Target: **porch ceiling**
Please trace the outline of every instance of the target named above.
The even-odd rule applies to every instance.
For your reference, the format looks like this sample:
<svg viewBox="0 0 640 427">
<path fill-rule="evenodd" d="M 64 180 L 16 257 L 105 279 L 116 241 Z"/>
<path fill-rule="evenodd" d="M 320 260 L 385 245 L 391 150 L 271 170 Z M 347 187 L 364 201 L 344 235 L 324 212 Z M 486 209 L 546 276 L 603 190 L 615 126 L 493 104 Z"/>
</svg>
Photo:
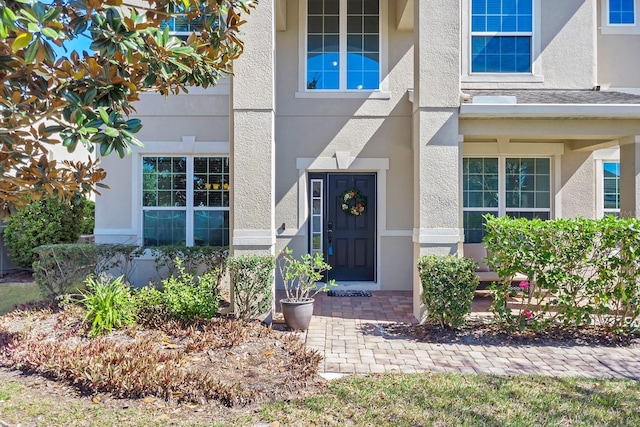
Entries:
<svg viewBox="0 0 640 427">
<path fill-rule="evenodd" d="M 413 19 L 414 21 L 414 0 L 396 0 L 396 19 L 397 29 L 400 31 L 409 31 L 413 30 L 414 26 Z"/>
</svg>

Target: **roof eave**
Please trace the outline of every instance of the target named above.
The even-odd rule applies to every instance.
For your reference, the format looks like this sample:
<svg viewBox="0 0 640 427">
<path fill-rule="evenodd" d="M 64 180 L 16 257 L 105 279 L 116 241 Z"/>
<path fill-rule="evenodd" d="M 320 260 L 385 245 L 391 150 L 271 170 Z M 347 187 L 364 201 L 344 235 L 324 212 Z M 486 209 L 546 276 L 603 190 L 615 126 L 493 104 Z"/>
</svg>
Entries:
<svg viewBox="0 0 640 427">
<path fill-rule="evenodd" d="M 640 118 L 640 104 L 473 104 L 469 103 L 460 105 L 460 118 L 467 118 L 581 118 L 614 118 L 627 119 Z"/>
</svg>

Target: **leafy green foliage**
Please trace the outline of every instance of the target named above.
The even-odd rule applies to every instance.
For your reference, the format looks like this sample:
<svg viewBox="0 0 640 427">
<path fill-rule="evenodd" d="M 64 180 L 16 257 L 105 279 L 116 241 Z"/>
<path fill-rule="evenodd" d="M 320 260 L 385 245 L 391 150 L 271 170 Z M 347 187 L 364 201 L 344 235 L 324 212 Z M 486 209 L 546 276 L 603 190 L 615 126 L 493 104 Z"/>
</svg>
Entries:
<svg viewBox="0 0 640 427">
<path fill-rule="evenodd" d="M 273 272 L 275 265 L 275 260 L 273 256 L 242 255 L 229 258 L 228 262 L 231 278 L 231 285 L 233 288 L 233 298 L 235 314 L 239 319 L 244 320 L 254 319 L 266 313 L 271 309 L 272 299 Z"/>
<path fill-rule="evenodd" d="M 485 244 L 489 253 L 488 262 L 502 279 L 495 286 L 496 293 L 493 310 L 508 326 L 523 329 L 530 327 L 540 329 L 559 322 L 565 325 L 577 326 L 595 324 L 608 327 L 615 331 L 637 329 L 640 312 L 640 219 L 618 219 L 611 216 L 598 220 L 591 220 L 579 218 L 548 221 L 488 217 L 487 219 Z M 530 280 L 524 284 L 515 304 L 512 294 L 510 279 L 518 271 L 528 276 Z"/>
<path fill-rule="evenodd" d="M 177 275 L 173 275 L 167 279 L 163 280 L 163 300 L 170 314 L 178 319 L 187 320 L 196 318 L 211 319 L 216 315 L 220 302 L 220 291 L 217 285 L 217 272 L 213 271 L 208 272 L 196 277 L 185 270 L 180 259 L 176 259 L 176 263 L 178 271 Z"/>
<path fill-rule="evenodd" d="M 52 198 L 47 198 L 31 202 L 10 217 L 4 234 L 5 243 L 13 261 L 20 267 L 30 268 L 38 258 L 34 251 L 37 246 L 59 243 L 75 243 L 79 238 L 82 221 L 82 215 L 83 209 L 82 205 L 71 205 Z"/>
<path fill-rule="evenodd" d="M 83 206 L 82 217 L 81 234 L 93 234 L 95 226 L 95 202 L 91 200 L 83 200 Z"/>
<path fill-rule="evenodd" d="M 141 288 L 133 295 L 134 303 L 136 307 L 136 322 L 141 326 L 153 328 L 161 328 L 172 319 L 172 315 L 168 311 L 163 293 L 152 285 L 148 285 Z"/>
<path fill-rule="evenodd" d="M 186 272 L 196 275 L 201 270 L 217 273 L 217 286 L 219 287 L 222 280 L 226 272 L 226 261 L 229 253 L 227 247 L 196 246 L 190 247 L 178 245 L 168 245 L 148 248 L 154 258 L 155 267 L 160 277 L 169 277 L 175 275 L 177 272 L 176 260 L 180 260 L 182 266 Z"/>
<path fill-rule="evenodd" d="M 319 288 L 317 282 L 324 280 L 324 273 L 331 269 L 330 265 L 324 262 L 323 255 L 318 252 L 313 256 L 310 254 L 303 254 L 300 259 L 296 259 L 293 255 L 293 251 L 289 248 L 285 248 L 280 254 L 277 261 L 278 270 L 284 283 L 285 291 L 288 300 L 295 301 L 303 301 L 314 297 L 317 293 L 328 291 L 330 287 L 336 286 L 335 282 L 333 279 Z"/>
<path fill-rule="evenodd" d="M 90 331 L 90 336 L 94 337 L 104 333 L 108 333 L 115 329 L 120 329 L 125 326 L 134 322 L 135 318 L 135 307 L 129 285 L 123 281 L 123 275 L 115 279 L 105 275 L 98 276 L 100 277 L 90 276 L 85 280 L 87 290 L 81 293 L 80 303 L 86 308 L 87 312 L 85 319 L 91 326 Z"/>
<path fill-rule="evenodd" d="M 128 118 L 141 92 L 152 91 L 167 95 L 186 91 L 189 86 L 213 86 L 223 75 L 231 73 L 232 63 L 242 53 L 243 45 L 238 36 L 243 20 L 240 15 L 248 12 L 258 2 L 250 0 L 148 0 L 146 6 L 125 4 L 120 0 L 62 1 L 53 3 L 39 0 L 2 2 L 0 9 L 0 102 L 2 106 L 0 118 L 0 151 L 4 154 L 0 160 L 0 205 L 22 204 L 24 194 L 45 195 L 67 200 L 98 190 L 107 174 L 93 161 L 60 163 L 47 157 L 49 145 L 60 143 L 71 152 L 80 144 L 91 152 L 97 147 L 102 156 L 115 152 L 121 157 L 131 153 L 131 147 L 141 145 L 136 135 L 142 127 L 140 120 Z M 203 21 L 203 31 L 192 33 L 186 41 L 170 36 L 161 24 L 179 14 Z M 90 52 L 62 54 L 77 38 L 91 38 Z"/>
<path fill-rule="evenodd" d="M 427 318 L 438 321 L 442 326 L 457 328 L 465 324 L 465 316 L 470 313 L 474 292 L 478 285 L 479 279 L 474 273 L 477 268 L 477 263 L 468 258 L 460 258 L 453 256 L 438 256 L 432 255 L 420 257 L 418 264 L 418 269 L 422 286 L 422 301 L 425 306 Z"/>
<path fill-rule="evenodd" d="M 45 298 L 52 299 L 69 293 L 82 286 L 85 278 L 90 274 L 94 273 L 99 255 L 99 247 L 91 244 L 56 244 L 40 246 L 34 250 L 39 259 L 33 263 L 34 278 Z"/>
</svg>

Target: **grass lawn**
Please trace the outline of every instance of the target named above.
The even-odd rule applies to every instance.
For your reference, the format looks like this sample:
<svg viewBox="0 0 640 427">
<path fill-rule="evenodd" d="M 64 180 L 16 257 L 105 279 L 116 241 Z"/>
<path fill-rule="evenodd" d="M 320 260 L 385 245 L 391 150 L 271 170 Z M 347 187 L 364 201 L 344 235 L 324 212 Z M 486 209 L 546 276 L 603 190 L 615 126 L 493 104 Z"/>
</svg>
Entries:
<svg viewBox="0 0 640 427">
<path fill-rule="evenodd" d="M 0 315 L 3 315 L 14 309 L 16 304 L 21 304 L 30 301 L 41 300 L 42 296 L 36 283 L 0 283 Z"/>
<path fill-rule="evenodd" d="M 601 381 L 572 378 L 554 378 L 534 376 L 518 376 L 500 377 L 483 375 L 429 374 L 403 375 L 399 374 L 373 377 L 352 377 L 331 383 L 323 394 L 310 397 L 303 401 L 281 402 L 263 408 L 262 417 L 267 420 L 276 420 L 285 425 L 367 425 L 420 426 L 427 425 L 450 426 L 460 425 L 479 426 L 533 426 L 537 425 L 640 426 L 640 384 L 634 381 L 616 380 Z"/>
<path fill-rule="evenodd" d="M 91 402 L 90 398 L 76 398 L 77 404 L 66 404 L 63 413 L 52 396 L 33 396 L 28 389 L 10 382 L 0 385 L 0 419 L 7 421 L 28 423 L 36 418 L 43 425 L 184 425 L 254 425 L 258 422 L 278 421 L 281 426 L 295 425 L 416 426 L 538 426 L 635 426 L 640 425 L 640 383 L 627 380 L 596 380 L 572 378 L 554 378 L 534 376 L 505 376 L 441 374 L 398 374 L 381 376 L 351 377 L 332 382 L 320 393 L 304 399 L 270 404 L 261 408 L 246 408 L 244 413 L 227 414 L 211 413 L 209 422 L 201 423 L 186 415 L 184 411 L 208 411 L 207 406 L 190 409 L 182 405 L 182 411 L 162 416 L 146 407 L 121 409 L 107 408 Z"/>
</svg>

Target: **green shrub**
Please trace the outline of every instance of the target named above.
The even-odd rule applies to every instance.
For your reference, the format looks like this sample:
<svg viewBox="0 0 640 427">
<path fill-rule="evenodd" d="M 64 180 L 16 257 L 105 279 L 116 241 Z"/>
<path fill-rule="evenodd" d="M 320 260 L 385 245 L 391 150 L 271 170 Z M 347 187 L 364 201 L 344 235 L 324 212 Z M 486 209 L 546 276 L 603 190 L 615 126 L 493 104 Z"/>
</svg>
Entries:
<svg viewBox="0 0 640 427">
<path fill-rule="evenodd" d="M 84 200 L 82 203 L 82 217 L 81 234 L 93 234 L 95 226 L 95 202 L 91 200 Z"/>
<path fill-rule="evenodd" d="M 591 220 L 579 218 L 547 221 L 488 217 L 486 227 L 485 244 L 489 253 L 488 262 L 502 279 L 496 284 L 493 312 L 510 327 L 540 329 L 556 323 L 573 326 L 596 324 L 604 326 L 616 331 L 637 329 L 640 316 L 640 219 L 618 219 L 610 216 L 599 220 Z M 515 301 L 512 295 L 510 279 L 517 271 L 526 274 L 530 278 Z"/>
<path fill-rule="evenodd" d="M 164 294 L 154 286 L 150 285 L 140 288 L 133 296 L 133 298 L 136 309 L 136 316 L 138 324 L 151 328 L 156 328 L 160 329 L 167 321 L 171 319 L 171 314 L 168 310 L 165 301 Z"/>
<path fill-rule="evenodd" d="M 98 276 L 100 277 L 90 276 L 85 281 L 87 290 L 81 293 L 80 303 L 88 310 L 84 321 L 91 323 L 90 336 L 94 337 L 106 332 L 110 332 L 114 329 L 119 329 L 134 322 L 135 316 L 135 307 L 134 302 L 129 285 L 125 284 L 122 276 L 114 279 L 105 275 Z"/>
<path fill-rule="evenodd" d="M 34 278 L 45 298 L 54 299 L 59 296 L 69 293 L 83 286 L 83 282 L 88 275 L 95 272 L 97 260 L 99 256 L 99 249 L 93 244 L 54 244 L 52 245 L 45 245 L 35 248 L 35 252 L 39 260 L 33 263 L 33 270 Z"/>
<path fill-rule="evenodd" d="M 466 315 L 470 313 L 474 292 L 480 280 L 474 273 L 477 268 L 477 263 L 470 259 L 451 256 L 438 256 L 432 255 L 420 257 L 418 264 L 418 268 L 422 285 L 422 301 L 425 305 L 427 318 L 438 321 L 442 326 L 457 328 L 464 324 Z"/>
<path fill-rule="evenodd" d="M 23 208 L 19 210 L 10 217 L 4 233 L 4 239 L 11 258 L 16 265 L 29 269 L 38 258 L 34 251 L 37 246 L 60 243 L 75 243 L 79 239 L 82 222 L 82 204 L 68 205 L 56 199 L 49 198 L 31 202 Z"/>
<path fill-rule="evenodd" d="M 228 255 L 228 248 L 224 247 L 197 246 L 191 247 L 174 245 L 164 246 L 148 248 L 154 258 L 155 266 L 157 272 L 160 277 L 170 277 L 175 275 L 177 271 L 176 260 L 179 259 L 185 271 L 193 275 L 197 275 L 198 271 L 211 272 L 215 272 L 217 282 L 216 286 L 219 287 L 223 278 L 226 273 L 226 262 Z"/>
<path fill-rule="evenodd" d="M 186 271 L 182 265 L 182 261 L 179 258 L 175 261 L 178 274 L 170 277 L 162 281 L 163 285 L 163 296 L 164 302 L 170 314 L 175 317 L 182 320 L 191 320 L 197 318 L 211 319 L 216 315 L 220 304 L 220 291 L 217 285 L 217 273 L 215 270 L 203 274 L 197 277 Z"/>
<path fill-rule="evenodd" d="M 102 244 L 98 246 L 98 258 L 96 268 L 96 274 L 105 273 L 116 275 L 123 275 L 126 281 L 132 283 L 132 275 L 137 266 L 134 259 L 144 254 L 144 248 L 135 245 L 117 244 Z"/>
<path fill-rule="evenodd" d="M 230 257 L 228 261 L 233 291 L 234 307 L 236 317 L 243 320 L 254 319 L 266 313 L 271 309 L 272 295 L 272 289 L 274 277 L 275 260 L 273 256 L 266 256 L 246 255 Z"/>
</svg>

